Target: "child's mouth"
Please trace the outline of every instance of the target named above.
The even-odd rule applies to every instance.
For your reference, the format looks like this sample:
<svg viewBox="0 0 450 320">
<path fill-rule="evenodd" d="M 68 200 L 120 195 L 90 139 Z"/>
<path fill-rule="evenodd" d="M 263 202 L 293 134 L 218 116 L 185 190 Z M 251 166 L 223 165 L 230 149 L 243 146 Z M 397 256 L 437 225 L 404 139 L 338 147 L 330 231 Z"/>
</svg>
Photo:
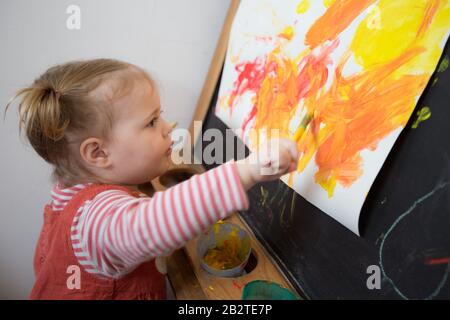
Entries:
<svg viewBox="0 0 450 320">
<path fill-rule="evenodd" d="M 172 151 L 172 147 L 174 143 L 173 140 L 170 146 L 166 152 L 166 155 L 169 156 L 171 155 Z"/>
</svg>

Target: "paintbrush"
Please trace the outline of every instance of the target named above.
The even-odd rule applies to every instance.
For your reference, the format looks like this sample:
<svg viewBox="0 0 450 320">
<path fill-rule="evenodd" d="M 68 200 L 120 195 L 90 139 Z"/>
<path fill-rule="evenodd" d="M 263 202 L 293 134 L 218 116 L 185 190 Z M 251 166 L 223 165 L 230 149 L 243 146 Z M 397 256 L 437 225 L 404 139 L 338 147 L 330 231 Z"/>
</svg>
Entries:
<svg viewBox="0 0 450 320">
<path fill-rule="evenodd" d="M 290 139 L 297 143 L 299 143 L 298 142 L 306 130 L 307 127 L 313 118 L 314 114 L 315 113 L 307 113 L 303 118 L 297 128 L 295 132 L 295 133 L 290 136 Z"/>
<path fill-rule="evenodd" d="M 307 127 L 313 118 L 313 114 L 309 113 L 305 115 L 297 128 L 297 129 L 293 135 L 291 135 L 290 139 L 296 142 L 298 142 L 306 130 Z"/>
</svg>

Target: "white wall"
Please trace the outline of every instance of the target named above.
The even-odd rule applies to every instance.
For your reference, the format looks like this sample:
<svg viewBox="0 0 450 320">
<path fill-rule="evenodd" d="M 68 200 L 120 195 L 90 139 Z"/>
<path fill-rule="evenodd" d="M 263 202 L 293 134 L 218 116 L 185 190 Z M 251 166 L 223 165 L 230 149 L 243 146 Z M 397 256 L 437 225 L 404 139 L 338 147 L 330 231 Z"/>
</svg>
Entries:
<svg viewBox="0 0 450 320">
<path fill-rule="evenodd" d="M 2 0 L 0 6 L 0 100 L 1 110 L 0 143 L 0 299 L 27 298 L 34 281 L 32 262 L 35 246 L 42 222 L 43 207 L 50 199 L 50 167 L 36 155 L 33 149 L 19 140 L 16 103 L 3 120 L 4 105 L 15 90 L 30 83 L 51 65 L 80 58 L 112 57 L 136 64 L 151 72 L 161 86 L 161 98 L 166 118 L 170 121 L 179 121 L 179 126 L 188 129 L 230 1 L 226 0 L 92 0 L 42 0 L 38 1 Z M 66 26 L 66 8 L 73 3 L 81 8 L 81 30 L 68 30 Z"/>
</svg>

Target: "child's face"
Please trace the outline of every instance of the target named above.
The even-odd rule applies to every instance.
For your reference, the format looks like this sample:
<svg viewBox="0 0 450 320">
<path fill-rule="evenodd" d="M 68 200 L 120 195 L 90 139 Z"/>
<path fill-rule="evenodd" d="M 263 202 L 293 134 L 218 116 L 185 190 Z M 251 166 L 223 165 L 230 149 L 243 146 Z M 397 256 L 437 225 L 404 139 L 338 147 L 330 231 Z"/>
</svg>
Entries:
<svg viewBox="0 0 450 320">
<path fill-rule="evenodd" d="M 114 102 L 114 123 L 112 131 L 112 139 L 108 147 L 112 163 L 110 175 L 115 181 L 126 184 L 135 185 L 147 182 L 163 173 L 167 170 L 173 142 L 170 136 L 173 127 L 160 116 L 161 108 L 158 90 L 152 88 L 147 81 L 135 85 L 128 94 Z"/>
</svg>

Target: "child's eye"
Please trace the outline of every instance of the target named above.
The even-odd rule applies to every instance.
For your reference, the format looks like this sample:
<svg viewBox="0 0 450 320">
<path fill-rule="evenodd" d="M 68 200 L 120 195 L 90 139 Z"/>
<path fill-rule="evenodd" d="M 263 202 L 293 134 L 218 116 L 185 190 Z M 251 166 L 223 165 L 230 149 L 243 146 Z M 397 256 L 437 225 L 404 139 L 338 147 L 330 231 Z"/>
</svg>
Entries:
<svg viewBox="0 0 450 320">
<path fill-rule="evenodd" d="M 159 116 L 154 118 L 148 123 L 147 127 L 154 127 L 159 119 L 159 117 L 163 111 L 164 110 L 160 110 L 159 115 Z"/>
<path fill-rule="evenodd" d="M 157 121 L 158 121 L 158 117 L 157 117 L 155 118 L 154 118 L 151 120 L 147 126 L 150 127 L 154 127 Z"/>
</svg>

